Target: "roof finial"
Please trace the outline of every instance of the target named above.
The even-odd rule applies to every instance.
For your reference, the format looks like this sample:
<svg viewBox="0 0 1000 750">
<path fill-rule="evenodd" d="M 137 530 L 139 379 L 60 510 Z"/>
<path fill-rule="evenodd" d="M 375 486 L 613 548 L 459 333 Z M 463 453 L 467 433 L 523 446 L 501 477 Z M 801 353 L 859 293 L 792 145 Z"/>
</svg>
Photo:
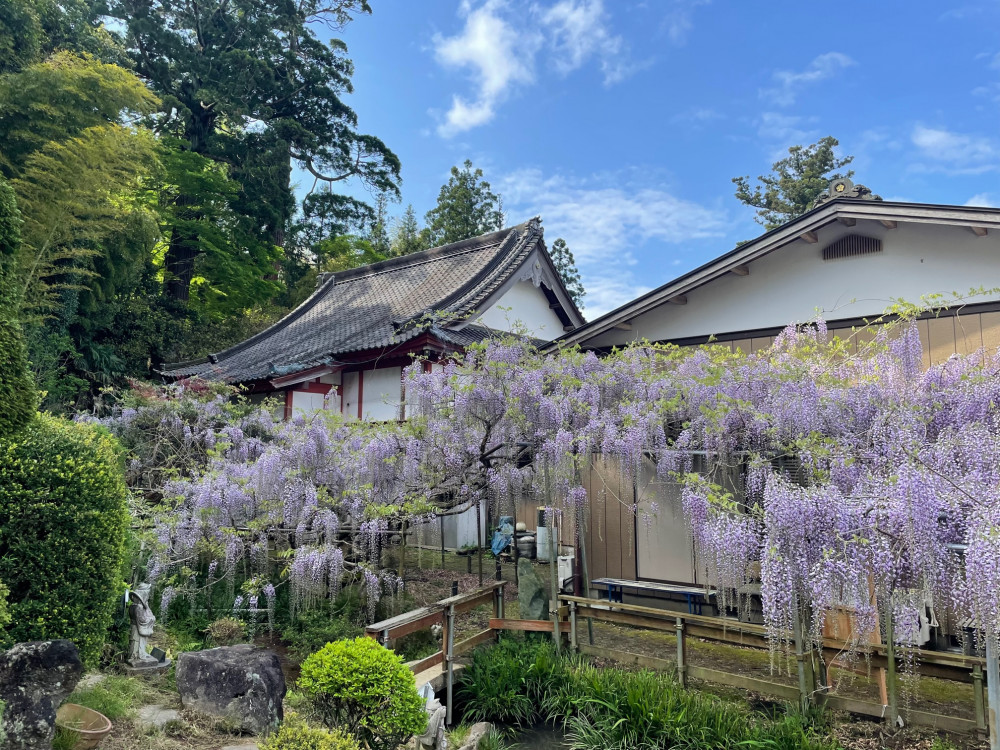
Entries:
<svg viewBox="0 0 1000 750">
<path fill-rule="evenodd" d="M 849 178 L 838 178 L 831 181 L 827 189 L 822 192 L 815 200 L 814 206 L 818 206 L 831 200 L 844 198 L 865 200 L 882 201 L 882 197 L 873 193 L 869 188 L 863 185 L 853 183 Z"/>
</svg>

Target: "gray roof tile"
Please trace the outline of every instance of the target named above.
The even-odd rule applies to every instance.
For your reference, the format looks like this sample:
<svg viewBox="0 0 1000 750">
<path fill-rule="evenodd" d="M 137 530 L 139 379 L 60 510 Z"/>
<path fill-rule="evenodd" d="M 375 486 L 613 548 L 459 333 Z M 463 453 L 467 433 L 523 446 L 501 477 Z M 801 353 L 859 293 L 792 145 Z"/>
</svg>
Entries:
<svg viewBox="0 0 1000 750">
<path fill-rule="evenodd" d="M 537 218 L 511 228 L 467 240 L 331 275 L 321 282 L 314 294 L 288 315 L 264 331 L 235 346 L 201 360 L 166 365 L 161 373 L 169 378 L 200 377 L 231 382 L 245 382 L 289 374 L 319 365 L 336 363 L 338 355 L 387 347 L 412 339 L 428 327 L 420 324 L 425 315 L 434 313 L 434 333 L 457 344 L 482 339 L 488 330 L 469 325 L 462 331 L 448 331 L 448 320 L 469 315 L 516 272 L 543 237 Z"/>
</svg>

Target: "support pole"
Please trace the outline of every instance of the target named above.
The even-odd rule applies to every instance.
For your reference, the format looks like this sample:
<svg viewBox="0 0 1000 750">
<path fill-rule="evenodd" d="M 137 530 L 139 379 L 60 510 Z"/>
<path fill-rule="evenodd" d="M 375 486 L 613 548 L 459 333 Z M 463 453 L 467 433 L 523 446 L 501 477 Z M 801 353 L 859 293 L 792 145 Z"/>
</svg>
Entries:
<svg viewBox="0 0 1000 750">
<path fill-rule="evenodd" d="M 481 589 L 484 584 L 483 561 L 483 541 L 482 518 L 482 500 L 478 499 L 476 505 L 477 542 L 478 568 L 478 584 Z"/>
<path fill-rule="evenodd" d="M 560 633 L 559 600 L 558 568 L 555 539 L 555 511 L 550 505 L 548 509 L 551 515 L 549 525 L 550 575 L 551 585 L 550 612 L 553 622 L 553 637 L 557 653 L 560 651 Z"/>
<path fill-rule="evenodd" d="M 974 695 L 974 713 L 977 729 L 984 732 L 987 730 L 984 696 L 983 672 L 982 668 L 979 664 L 975 664 L 972 671 Z"/>
<path fill-rule="evenodd" d="M 453 658 L 455 613 L 455 609 L 454 605 L 449 605 L 447 617 L 447 635 L 445 659 L 447 672 L 446 677 L 446 692 L 447 708 L 446 723 L 450 726 L 452 725 L 453 707 L 453 669 L 454 665 Z"/>
<path fill-rule="evenodd" d="M 793 598 L 793 633 L 798 676 L 798 684 L 800 696 L 800 708 L 804 713 L 810 704 L 811 694 L 806 667 L 805 641 L 797 596 Z"/>
<path fill-rule="evenodd" d="M 585 525 L 586 519 L 586 515 L 581 508 L 578 512 L 577 532 L 580 552 L 582 579 L 584 591 L 582 592 L 583 596 L 590 598 L 590 582 L 587 558 L 587 551 L 585 539 L 586 535 L 586 530 Z M 587 617 L 588 636 L 589 644 L 594 646 L 594 641 L 593 618 Z M 588 505 L 590 502 L 590 498 L 588 493 Z"/>
<path fill-rule="evenodd" d="M 998 661 L 997 635 L 987 632 L 982 633 L 986 640 L 986 677 L 988 701 L 987 720 L 990 745 L 991 750 L 1000 750 L 1000 665 Z"/>
<path fill-rule="evenodd" d="M 444 522 L 444 515 L 439 515 L 440 527 L 440 539 L 441 565 L 441 569 L 444 570 L 446 566 L 445 559 L 445 545 Z"/>
<path fill-rule="evenodd" d="M 675 626 L 677 653 L 677 678 L 679 683 L 682 687 L 686 686 L 685 638 L 684 631 L 684 619 L 678 616 L 675 620 Z"/>
<path fill-rule="evenodd" d="M 577 632 L 577 607 L 575 601 L 571 601 L 569 605 L 571 649 L 574 652 L 578 652 Z"/>
<path fill-rule="evenodd" d="M 894 727 L 897 723 L 898 713 L 896 667 L 893 620 L 891 609 L 886 615 L 886 644 L 888 711 L 887 719 Z"/>
</svg>

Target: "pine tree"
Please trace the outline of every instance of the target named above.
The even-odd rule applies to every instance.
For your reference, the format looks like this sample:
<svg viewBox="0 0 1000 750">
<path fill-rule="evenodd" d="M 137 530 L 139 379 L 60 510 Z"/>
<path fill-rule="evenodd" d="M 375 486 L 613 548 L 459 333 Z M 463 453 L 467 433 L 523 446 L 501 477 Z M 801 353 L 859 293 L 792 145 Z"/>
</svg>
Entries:
<svg viewBox="0 0 1000 750">
<path fill-rule="evenodd" d="M 387 258 L 392 252 L 388 230 L 388 196 L 384 193 L 380 193 L 376 199 L 374 220 L 371 222 L 368 234 L 366 238 L 374 253 Z"/>
<path fill-rule="evenodd" d="M 492 192 L 490 183 L 484 180 L 482 170 L 473 166 L 471 160 L 465 160 L 462 169 L 452 166 L 450 179 L 440 190 L 436 206 L 426 214 L 431 242 L 436 245 L 447 244 L 502 229 L 504 222 L 501 197 Z"/>
<path fill-rule="evenodd" d="M 421 229 L 412 204 L 409 204 L 404 213 L 396 222 L 394 234 L 392 239 L 391 246 L 393 256 L 403 256 L 426 249 L 425 237 Z"/>
<path fill-rule="evenodd" d="M 550 256 L 570 296 L 577 307 L 583 309 L 582 301 L 586 293 L 572 252 L 568 247 L 564 239 L 558 238 L 554 242 L 550 251 Z"/>
<path fill-rule="evenodd" d="M 853 156 L 838 158 L 833 151 L 840 143 L 833 136 L 827 136 L 816 143 L 805 147 L 798 145 L 789 148 L 789 156 L 774 163 L 771 175 L 759 176 L 760 184 L 751 188 L 749 176 L 737 177 L 731 180 L 738 187 L 735 195 L 740 202 L 757 209 L 755 220 L 769 231 L 805 213 L 812 208 L 814 201 L 832 180 L 854 176 L 853 169 L 843 173 L 835 171 L 853 162 Z"/>
</svg>

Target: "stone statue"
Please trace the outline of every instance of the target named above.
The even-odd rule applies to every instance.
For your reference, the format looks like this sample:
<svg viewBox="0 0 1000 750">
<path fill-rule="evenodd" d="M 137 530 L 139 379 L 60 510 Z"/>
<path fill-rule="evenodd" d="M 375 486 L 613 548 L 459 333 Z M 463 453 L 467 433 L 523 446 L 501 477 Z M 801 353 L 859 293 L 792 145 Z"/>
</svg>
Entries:
<svg viewBox="0 0 1000 750">
<path fill-rule="evenodd" d="M 149 599 L 151 592 L 151 584 L 145 583 L 138 585 L 135 589 L 129 591 L 129 612 L 131 623 L 128 662 L 133 668 L 152 667 L 160 667 L 160 661 L 149 653 L 147 639 L 152 636 L 156 619 L 149 605 Z"/>
</svg>

